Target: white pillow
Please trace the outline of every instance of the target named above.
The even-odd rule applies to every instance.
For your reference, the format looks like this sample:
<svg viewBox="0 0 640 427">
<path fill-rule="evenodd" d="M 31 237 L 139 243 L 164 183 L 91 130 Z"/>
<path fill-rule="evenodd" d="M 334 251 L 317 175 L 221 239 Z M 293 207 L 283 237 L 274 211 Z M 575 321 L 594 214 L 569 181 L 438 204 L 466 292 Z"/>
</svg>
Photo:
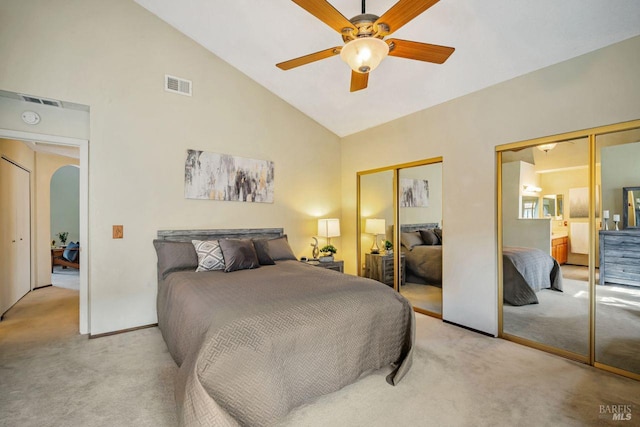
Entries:
<svg viewBox="0 0 640 427">
<path fill-rule="evenodd" d="M 216 270 L 225 270 L 225 264 L 222 251 L 217 240 L 211 241 L 192 240 L 192 244 L 193 244 L 198 257 L 198 265 L 196 272 Z"/>
</svg>

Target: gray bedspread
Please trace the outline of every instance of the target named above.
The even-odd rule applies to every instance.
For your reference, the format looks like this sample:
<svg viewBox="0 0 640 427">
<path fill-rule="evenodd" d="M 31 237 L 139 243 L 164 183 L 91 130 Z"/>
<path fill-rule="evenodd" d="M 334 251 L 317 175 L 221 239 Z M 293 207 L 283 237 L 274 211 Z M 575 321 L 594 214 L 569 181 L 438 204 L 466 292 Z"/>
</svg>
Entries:
<svg viewBox="0 0 640 427">
<path fill-rule="evenodd" d="M 407 272 L 407 279 L 416 278 L 422 283 L 438 286 L 442 286 L 442 245 L 418 245 L 409 250 L 404 247 L 402 249 L 405 256 L 405 260 Z"/>
<path fill-rule="evenodd" d="M 205 272 L 177 271 L 159 279 L 158 300 L 159 325 L 170 352 L 180 367 L 176 387 L 176 398 L 181 425 L 231 426 L 242 425 L 261 426 L 274 424 L 292 409 L 319 396 L 335 391 L 355 381 L 364 374 L 389 365 L 395 368 L 387 380 L 395 385 L 411 367 L 415 319 L 411 305 L 399 294 L 382 283 L 316 267 L 296 261 L 278 261 L 276 265 L 227 273 L 217 271 Z"/>
<path fill-rule="evenodd" d="M 560 267 L 556 260 L 540 249 L 516 247 L 503 247 L 503 298 L 505 302 L 515 306 L 539 303 L 536 293 L 542 289 L 553 289 L 562 292 L 562 276 Z"/>
</svg>

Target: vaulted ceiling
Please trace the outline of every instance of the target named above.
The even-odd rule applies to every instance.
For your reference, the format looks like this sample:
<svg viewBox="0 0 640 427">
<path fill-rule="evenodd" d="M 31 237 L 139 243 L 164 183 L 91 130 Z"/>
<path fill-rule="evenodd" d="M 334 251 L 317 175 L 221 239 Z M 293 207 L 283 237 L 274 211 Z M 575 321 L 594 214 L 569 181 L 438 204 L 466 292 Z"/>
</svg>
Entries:
<svg viewBox="0 0 640 427">
<path fill-rule="evenodd" d="M 370 75 L 367 89 L 351 93 L 349 87 L 351 71 L 339 55 L 286 71 L 275 68 L 276 63 L 343 44 L 340 35 L 290 0 L 251 1 L 247 0 L 134 0 L 141 5 L 316 121 L 340 136 L 345 136 L 592 51 L 632 37 L 640 35 L 640 0 L 441 0 L 392 35 L 396 38 L 455 47 L 453 55 L 442 65 L 391 57 L 386 58 Z M 361 13 L 361 0 L 330 0 L 331 4 L 349 19 Z M 366 12 L 380 16 L 394 4 L 397 0 L 371 0 L 366 3 Z"/>
</svg>

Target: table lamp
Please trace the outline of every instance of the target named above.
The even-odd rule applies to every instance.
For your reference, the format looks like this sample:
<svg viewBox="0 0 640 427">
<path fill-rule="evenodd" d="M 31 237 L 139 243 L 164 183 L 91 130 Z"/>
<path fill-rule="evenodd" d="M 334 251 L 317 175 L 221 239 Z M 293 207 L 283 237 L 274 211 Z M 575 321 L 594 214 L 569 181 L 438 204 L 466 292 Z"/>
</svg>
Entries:
<svg viewBox="0 0 640 427">
<path fill-rule="evenodd" d="M 373 243 L 371 250 L 371 254 L 379 254 L 380 250 L 377 243 L 377 236 L 382 234 L 386 234 L 386 230 L 385 219 L 380 219 L 373 218 L 365 220 L 365 233 L 374 234 Z"/>
</svg>

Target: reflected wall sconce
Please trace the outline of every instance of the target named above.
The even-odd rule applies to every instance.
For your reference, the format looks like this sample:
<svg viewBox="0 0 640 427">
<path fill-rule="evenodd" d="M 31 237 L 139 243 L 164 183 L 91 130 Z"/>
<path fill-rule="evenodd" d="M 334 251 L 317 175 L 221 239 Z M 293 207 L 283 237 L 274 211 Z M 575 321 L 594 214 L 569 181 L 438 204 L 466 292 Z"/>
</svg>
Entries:
<svg viewBox="0 0 640 427">
<path fill-rule="evenodd" d="M 524 185 L 523 188 L 523 192 L 533 193 L 537 193 L 542 191 L 543 190 L 539 187 L 531 185 Z"/>
<path fill-rule="evenodd" d="M 384 219 L 378 219 L 372 218 L 370 219 L 366 219 L 365 224 L 365 233 L 372 234 L 374 235 L 373 244 L 370 250 L 372 254 L 379 254 L 380 250 L 377 243 L 378 235 L 386 234 L 386 225 Z"/>
</svg>

